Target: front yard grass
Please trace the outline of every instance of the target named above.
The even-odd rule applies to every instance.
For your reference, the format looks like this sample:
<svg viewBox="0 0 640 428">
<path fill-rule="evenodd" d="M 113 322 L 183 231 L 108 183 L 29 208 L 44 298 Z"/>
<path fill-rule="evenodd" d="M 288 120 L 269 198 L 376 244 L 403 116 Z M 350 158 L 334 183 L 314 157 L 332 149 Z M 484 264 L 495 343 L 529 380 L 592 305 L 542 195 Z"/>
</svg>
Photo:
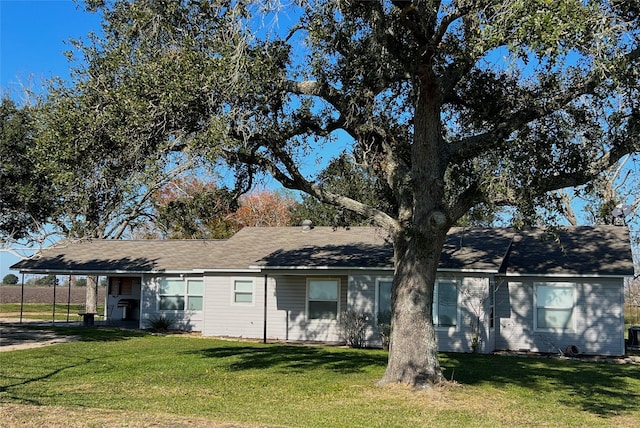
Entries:
<svg viewBox="0 0 640 428">
<path fill-rule="evenodd" d="M 401 386 L 377 387 L 376 382 L 384 372 L 387 355 L 383 350 L 356 350 L 334 347 L 269 344 L 221 340 L 183 335 L 162 336 L 107 329 L 57 328 L 60 332 L 82 336 L 79 341 L 42 348 L 0 353 L 0 417 L 12 427 L 40 420 L 42 426 L 266 426 L 323 427 L 544 426 L 637 426 L 640 419 L 640 366 L 550 359 L 458 354 L 440 354 L 445 376 L 456 381 L 451 385 L 431 391 L 415 392 Z"/>
</svg>

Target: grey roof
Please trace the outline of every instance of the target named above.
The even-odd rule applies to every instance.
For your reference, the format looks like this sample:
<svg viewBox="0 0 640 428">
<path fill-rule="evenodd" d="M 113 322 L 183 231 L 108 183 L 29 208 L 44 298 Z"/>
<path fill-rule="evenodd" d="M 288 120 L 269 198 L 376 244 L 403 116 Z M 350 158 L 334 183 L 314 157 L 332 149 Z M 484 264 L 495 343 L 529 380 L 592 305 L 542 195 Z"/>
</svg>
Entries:
<svg viewBox="0 0 640 428">
<path fill-rule="evenodd" d="M 513 229 L 505 228 L 452 228 L 447 237 L 440 260 L 439 269 L 472 270 L 498 272 L 503 262 L 515 233 Z"/>
<path fill-rule="evenodd" d="M 334 228 L 328 227 L 316 227 L 306 231 L 300 228 L 284 227 L 276 228 L 246 228 L 237 233 L 230 241 L 232 248 L 249 250 L 250 264 L 254 266 L 277 268 L 312 267 L 361 268 L 393 268 L 393 247 L 386 239 L 386 231 L 373 227 Z"/>
<path fill-rule="evenodd" d="M 81 241 L 64 241 L 42 250 L 35 258 L 23 260 L 10 267 L 17 270 L 35 272 L 73 272 L 77 273 L 104 272 L 145 272 L 175 270 L 191 270 L 201 268 L 209 264 L 209 260 L 219 248 L 224 241 L 208 240 L 85 240 Z"/>
<path fill-rule="evenodd" d="M 243 228 L 229 240 L 94 240 L 59 244 L 42 251 L 37 258 L 22 261 L 11 267 L 25 272 L 57 272 L 61 273 L 191 271 L 209 270 L 234 271 L 253 268 L 272 269 L 330 268 L 341 269 L 364 268 L 393 270 L 393 248 L 382 229 L 371 227 L 338 228 L 317 227 L 305 232 L 301 227 Z M 440 269 L 467 271 L 481 271 L 512 274 L 558 274 L 627 276 L 633 273 L 628 229 L 621 227 L 562 228 L 557 235 L 551 235 L 542 228 L 522 233 L 506 228 L 453 228 L 450 232 L 441 256 Z"/>
<path fill-rule="evenodd" d="M 631 251 L 629 230 L 625 227 L 615 226 L 583 226 L 579 227 L 552 229 L 534 229 L 518 233 L 515 237 L 508 259 L 507 273 L 520 274 L 542 273 L 547 274 L 573 274 L 586 276 L 595 275 L 632 276 L 634 271 Z"/>
</svg>

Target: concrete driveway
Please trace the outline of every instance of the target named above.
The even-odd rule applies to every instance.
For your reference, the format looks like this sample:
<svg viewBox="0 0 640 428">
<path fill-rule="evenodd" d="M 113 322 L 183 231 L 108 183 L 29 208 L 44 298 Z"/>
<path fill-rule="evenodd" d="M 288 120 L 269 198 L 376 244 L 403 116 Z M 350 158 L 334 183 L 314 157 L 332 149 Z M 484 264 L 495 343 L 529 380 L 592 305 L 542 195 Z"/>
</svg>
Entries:
<svg viewBox="0 0 640 428">
<path fill-rule="evenodd" d="M 28 329 L 23 327 L 12 325 L 0 324 L 0 352 L 12 351 L 22 349 L 27 349 L 69 342 L 78 339 L 78 336 L 57 334 L 53 331 Z"/>
</svg>

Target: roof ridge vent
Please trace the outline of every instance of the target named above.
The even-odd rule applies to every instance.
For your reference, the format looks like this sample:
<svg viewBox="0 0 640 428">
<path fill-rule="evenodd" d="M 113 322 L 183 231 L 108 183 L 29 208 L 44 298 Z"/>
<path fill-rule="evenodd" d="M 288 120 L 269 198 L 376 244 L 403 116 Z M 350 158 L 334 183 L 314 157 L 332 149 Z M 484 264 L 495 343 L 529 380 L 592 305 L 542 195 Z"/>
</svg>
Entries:
<svg viewBox="0 0 640 428">
<path fill-rule="evenodd" d="M 310 220 L 307 219 L 302 222 L 302 228 L 303 232 L 307 232 L 312 230 L 313 228 L 313 222 Z"/>
</svg>

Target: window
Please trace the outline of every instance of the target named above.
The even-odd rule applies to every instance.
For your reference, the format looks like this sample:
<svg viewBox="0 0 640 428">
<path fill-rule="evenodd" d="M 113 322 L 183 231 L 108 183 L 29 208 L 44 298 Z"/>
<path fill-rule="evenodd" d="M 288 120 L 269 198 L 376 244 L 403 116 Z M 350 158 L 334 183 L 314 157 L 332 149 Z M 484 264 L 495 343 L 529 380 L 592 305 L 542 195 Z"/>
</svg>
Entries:
<svg viewBox="0 0 640 428">
<path fill-rule="evenodd" d="M 575 297 L 575 286 L 571 284 L 535 284 L 535 308 L 536 328 L 544 330 L 573 330 L 573 312 Z"/>
<path fill-rule="evenodd" d="M 249 304 L 253 303 L 253 295 L 254 285 L 253 280 L 234 280 L 233 291 L 233 303 L 240 303 Z"/>
<path fill-rule="evenodd" d="M 376 320 L 380 323 L 390 323 L 392 306 L 391 299 L 392 279 L 385 278 L 376 280 Z"/>
<path fill-rule="evenodd" d="M 160 283 L 160 297 L 159 310 L 184 310 L 184 303 L 185 305 L 184 296 L 185 292 L 184 287 L 184 281 L 181 279 L 177 280 L 173 279 L 169 280 L 164 278 Z"/>
<path fill-rule="evenodd" d="M 110 277 L 109 280 L 109 294 L 114 296 L 119 295 L 133 295 L 133 285 L 139 286 L 139 278 L 121 277 Z"/>
<path fill-rule="evenodd" d="M 458 289 L 455 281 L 437 281 L 434 288 L 433 313 L 433 318 L 434 326 L 439 327 L 455 327 L 458 323 L 458 306 L 457 302 L 458 296 Z M 392 279 L 377 279 L 376 284 L 376 293 L 377 311 L 378 323 L 380 315 L 390 317 L 391 311 L 391 295 Z"/>
<path fill-rule="evenodd" d="M 160 280 L 159 297 L 159 310 L 167 310 L 182 311 L 186 310 L 200 311 L 203 307 L 203 291 L 204 287 L 203 280 L 199 279 L 193 279 L 173 278 L 169 279 L 165 278 Z"/>
<path fill-rule="evenodd" d="M 457 326 L 457 305 L 458 291 L 456 283 L 452 281 L 438 281 L 434 288 L 433 311 L 433 322 L 436 327 L 453 327 Z"/>
<path fill-rule="evenodd" d="M 308 281 L 307 299 L 308 307 L 308 319 L 337 319 L 338 309 L 339 281 L 335 279 L 315 279 Z"/>
<path fill-rule="evenodd" d="M 204 284 L 203 280 L 187 280 L 187 309 L 189 310 L 198 311 L 203 309 L 203 292 Z"/>
</svg>

